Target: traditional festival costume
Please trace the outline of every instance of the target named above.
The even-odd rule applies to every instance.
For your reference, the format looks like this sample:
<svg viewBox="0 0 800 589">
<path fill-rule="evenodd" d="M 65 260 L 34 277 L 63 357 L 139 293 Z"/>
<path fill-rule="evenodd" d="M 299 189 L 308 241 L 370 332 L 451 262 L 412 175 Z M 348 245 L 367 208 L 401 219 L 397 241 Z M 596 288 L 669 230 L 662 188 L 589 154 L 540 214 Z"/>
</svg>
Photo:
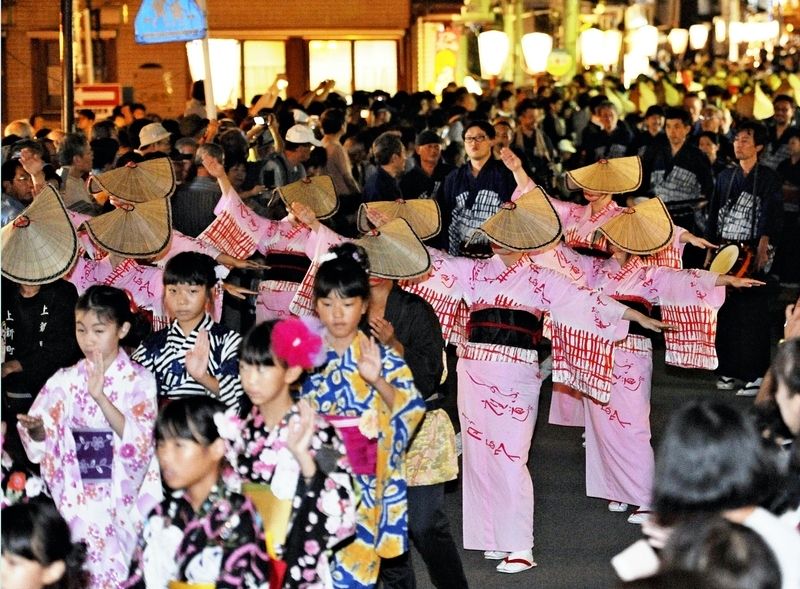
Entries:
<svg viewBox="0 0 800 589">
<path fill-rule="evenodd" d="M 218 589 L 261 589 L 268 586 L 270 561 L 266 552 L 263 525 L 255 508 L 247 498 L 228 489 L 221 482 L 213 487 L 210 494 L 196 512 L 186 498 L 183 490 L 177 491 L 153 508 L 144 522 L 144 529 L 130 567 L 130 577 L 119 586 L 123 589 L 139 589 L 166 588 L 171 580 L 192 583 L 209 583 Z"/>
<path fill-rule="evenodd" d="M 432 291 L 439 297 L 430 304 L 449 313 L 457 301 L 464 300 L 470 313 L 465 340 L 458 346 L 458 404 L 464 448 L 463 476 L 464 546 L 468 549 L 510 552 L 528 551 L 533 545 L 533 488 L 527 462 L 538 406 L 538 397 L 541 383 L 534 337 L 544 312 L 551 315 L 555 379 L 604 400 L 611 389 L 612 343 L 627 333 L 627 322 L 621 319 L 626 308 L 604 296 L 577 287 L 561 275 L 536 265 L 526 254 L 508 268 L 499 256 L 480 261 L 451 257 L 433 250 L 433 274 L 423 283 L 421 292 Z M 554 211 L 550 208 L 551 227 L 517 241 L 509 228 L 514 227 L 513 219 L 527 213 L 515 227 L 521 230 L 546 213 L 547 202 L 540 188 L 516 200 L 517 210 L 502 210 L 482 226 L 489 239 L 503 247 L 521 250 L 547 247 L 560 237 L 560 226 Z M 496 228 L 489 222 L 507 216 L 509 222 Z"/>
<path fill-rule="evenodd" d="M 290 423 L 293 417 L 299 416 L 298 407 L 294 404 L 277 425 L 268 429 L 258 408 L 254 407 L 240 427 L 241 439 L 236 441 L 232 452 L 228 452 L 228 460 L 243 481 L 269 486 L 272 495 L 286 502 L 290 512 L 284 514 L 288 523 L 287 537 L 272 548 L 287 566 L 283 587 L 305 589 L 324 586 L 322 581 L 330 579 L 329 562 L 331 552 L 355 534 L 355 509 L 356 497 L 353 491 L 349 465 L 341 439 L 333 426 L 318 415 L 309 447 L 317 465 L 316 473 L 309 482 L 301 476 L 300 466 L 287 446 Z"/>
<path fill-rule="evenodd" d="M 86 541 L 89 552 L 87 563 L 93 589 L 116 589 L 127 576 L 128 568 L 145 516 L 162 498 L 162 488 L 154 450 L 153 430 L 157 412 L 155 380 L 150 372 L 130 360 L 122 349 L 105 374 L 104 390 L 110 401 L 126 417 L 123 437 L 116 436 L 88 390 L 89 369 L 86 359 L 56 373 L 40 392 L 28 414 L 43 419 L 45 438 L 42 442 L 33 441 L 27 429 L 17 426 L 29 459 L 41 464 L 42 476 L 59 511 L 69 525 L 74 538 Z"/>
</svg>

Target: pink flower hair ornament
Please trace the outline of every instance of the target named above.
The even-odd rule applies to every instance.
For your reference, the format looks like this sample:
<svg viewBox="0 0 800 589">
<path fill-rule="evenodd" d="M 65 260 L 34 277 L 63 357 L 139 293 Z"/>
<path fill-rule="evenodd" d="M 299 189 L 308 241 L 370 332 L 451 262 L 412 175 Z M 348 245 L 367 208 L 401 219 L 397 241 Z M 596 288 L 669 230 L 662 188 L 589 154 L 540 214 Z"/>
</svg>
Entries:
<svg viewBox="0 0 800 589">
<path fill-rule="evenodd" d="M 299 366 L 306 371 L 320 365 L 324 360 L 325 356 L 322 335 L 310 325 L 311 324 L 300 318 L 292 318 L 279 320 L 272 329 L 271 344 L 273 355 L 290 367 Z"/>
</svg>

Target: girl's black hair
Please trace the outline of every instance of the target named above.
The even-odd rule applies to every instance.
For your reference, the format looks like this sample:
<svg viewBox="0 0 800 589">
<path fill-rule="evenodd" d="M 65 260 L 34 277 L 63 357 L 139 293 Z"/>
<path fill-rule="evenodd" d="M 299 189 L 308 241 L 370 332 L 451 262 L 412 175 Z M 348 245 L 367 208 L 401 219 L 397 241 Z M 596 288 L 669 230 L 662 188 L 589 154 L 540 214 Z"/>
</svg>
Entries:
<svg viewBox="0 0 800 589">
<path fill-rule="evenodd" d="M 779 346 L 777 354 L 773 362 L 771 369 L 776 379 L 784 384 L 788 388 L 789 396 L 800 395 L 800 338 L 786 340 L 781 346 Z"/>
<path fill-rule="evenodd" d="M 272 331 L 278 320 L 271 320 L 254 325 L 244 337 L 240 346 L 239 355 L 240 362 L 256 366 L 274 366 L 280 362 L 273 357 L 271 349 L 271 339 Z"/>
<path fill-rule="evenodd" d="M 215 271 L 216 262 L 210 256 L 196 252 L 182 252 L 171 258 L 166 264 L 164 269 L 163 280 L 164 285 L 175 285 L 184 284 L 192 286 L 200 285 L 210 290 L 217 282 Z"/>
<path fill-rule="evenodd" d="M 61 580 L 50 586 L 60 589 L 82 589 L 88 585 L 88 574 L 82 568 L 86 558 L 86 545 L 82 542 L 73 543 L 68 525 L 50 500 L 35 499 L 27 503 L 20 503 L 4 508 L 2 512 L 2 551 L 35 561 L 44 566 L 63 560 L 67 568 Z"/>
<path fill-rule="evenodd" d="M 759 505 L 770 499 L 779 485 L 781 478 L 774 455 L 769 453 L 752 417 L 729 405 L 719 402 L 691 402 L 678 409 L 671 418 L 662 439 L 657 456 L 654 481 L 653 506 L 663 524 L 669 524 L 689 515 Z"/>
<path fill-rule="evenodd" d="M 328 297 L 332 292 L 343 298 L 360 297 L 365 300 L 369 299 L 370 290 L 369 283 L 369 261 L 365 250 L 361 247 L 350 242 L 346 242 L 330 248 L 329 252 L 337 256 L 333 259 L 327 260 L 319 266 L 314 283 L 314 299 Z"/>
<path fill-rule="evenodd" d="M 162 408 L 157 419 L 155 431 L 155 437 L 157 441 L 176 438 L 190 440 L 204 446 L 208 446 L 221 437 L 214 421 L 214 414 L 226 412 L 226 405 L 220 401 L 205 395 L 197 395 L 180 398 L 170 402 Z"/>
<path fill-rule="evenodd" d="M 74 310 L 87 312 L 92 311 L 101 319 L 106 319 L 114 322 L 116 326 L 120 327 L 127 321 L 131 326 L 127 335 L 119 342 L 122 346 L 135 347 L 151 332 L 152 327 L 145 313 L 136 308 L 132 308 L 132 301 L 126 292 L 117 288 L 105 285 L 91 285 L 78 300 Z"/>
</svg>

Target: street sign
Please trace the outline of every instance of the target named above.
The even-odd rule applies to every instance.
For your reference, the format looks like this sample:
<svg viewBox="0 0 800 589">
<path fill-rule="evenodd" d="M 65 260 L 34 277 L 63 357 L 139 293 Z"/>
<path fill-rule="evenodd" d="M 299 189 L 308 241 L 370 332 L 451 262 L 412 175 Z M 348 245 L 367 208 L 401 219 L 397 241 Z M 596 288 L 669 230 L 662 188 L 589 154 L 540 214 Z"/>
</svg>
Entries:
<svg viewBox="0 0 800 589">
<path fill-rule="evenodd" d="M 206 16 L 194 0 L 143 0 L 134 22 L 134 30 L 135 42 L 143 44 L 169 42 L 178 41 L 187 41 L 204 38 L 206 34 Z"/>
<path fill-rule="evenodd" d="M 97 84 L 76 84 L 74 92 L 74 104 L 76 109 L 85 108 L 95 109 L 100 108 L 112 108 L 122 103 L 122 90 L 120 84 L 108 83 L 99 83 Z"/>
</svg>

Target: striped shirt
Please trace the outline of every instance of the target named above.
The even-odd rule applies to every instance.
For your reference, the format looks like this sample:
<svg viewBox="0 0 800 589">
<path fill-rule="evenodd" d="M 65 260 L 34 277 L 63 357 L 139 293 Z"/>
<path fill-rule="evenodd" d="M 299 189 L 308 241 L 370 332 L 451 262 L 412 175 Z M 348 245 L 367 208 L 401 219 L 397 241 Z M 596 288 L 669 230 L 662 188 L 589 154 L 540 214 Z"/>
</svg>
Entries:
<svg viewBox="0 0 800 589">
<path fill-rule="evenodd" d="M 208 372 L 219 381 L 219 399 L 229 407 L 237 409 L 243 391 L 240 383 L 238 367 L 238 354 L 241 338 L 239 334 L 215 322 L 207 313 L 197 327 L 186 337 L 175 320 L 170 326 L 155 333 L 146 339 L 133 354 L 132 359 L 149 369 L 156 375 L 159 401 L 169 400 L 192 395 L 210 395 L 209 391 L 189 375 L 185 366 L 186 352 L 193 347 L 200 330 L 208 330 L 210 346 Z"/>
</svg>

